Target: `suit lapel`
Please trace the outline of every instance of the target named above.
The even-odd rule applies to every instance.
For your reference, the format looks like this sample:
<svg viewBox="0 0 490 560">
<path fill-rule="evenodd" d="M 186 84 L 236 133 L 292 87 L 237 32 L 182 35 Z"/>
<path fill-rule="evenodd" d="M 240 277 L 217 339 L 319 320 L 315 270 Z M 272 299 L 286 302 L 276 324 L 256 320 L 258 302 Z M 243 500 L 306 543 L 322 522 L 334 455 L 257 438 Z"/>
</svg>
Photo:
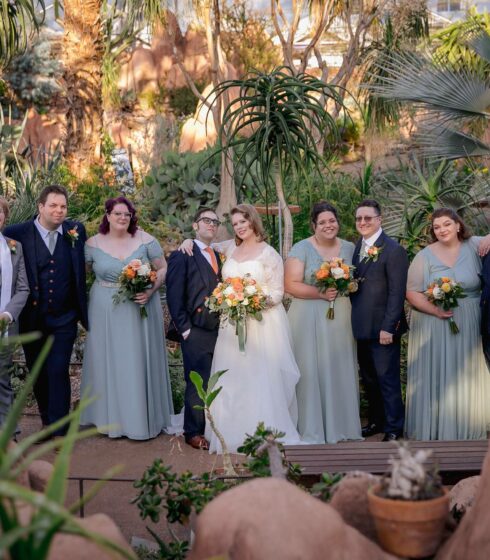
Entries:
<svg viewBox="0 0 490 560">
<path fill-rule="evenodd" d="M 29 275 L 34 281 L 34 285 L 37 286 L 38 284 L 37 261 L 36 240 L 36 235 L 39 235 L 33 220 L 27 226 L 26 234 L 25 238 L 27 242 L 22 245 L 25 257 L 25 261 L 26 267 L 29 271 L 30 275 Z"/>
<path fill-rule="evenodd" d="M 362 243 L 362 238 L 356 247 L 354 255 L 357 259 L 358 265 L 358 277 L 366 277 L 366 275 L 371 266 L 376 263 L 371 259 L 367 262 L 363 259 L 360 263 L 359 261 L 359 256 L 360 250 Z M 383 246 L 385 241 L 386 236 L 383 231 L 374 244 L 378 248 Z M 381 258 L 381 254 L 379 254 L 378 259 Z"/>
</svg>

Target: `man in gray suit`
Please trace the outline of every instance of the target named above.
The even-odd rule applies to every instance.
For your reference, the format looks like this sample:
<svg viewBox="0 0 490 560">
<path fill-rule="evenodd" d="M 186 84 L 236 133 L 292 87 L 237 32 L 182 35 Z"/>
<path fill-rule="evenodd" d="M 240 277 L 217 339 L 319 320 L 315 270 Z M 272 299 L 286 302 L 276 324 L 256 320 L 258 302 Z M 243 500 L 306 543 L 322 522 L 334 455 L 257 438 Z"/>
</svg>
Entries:
<svg viewBox="0 0 490 560">
<path fill-rule="evenodd" d="M 0 234 L 0 323 L 8 328 L 8 335 L 18 334 L 18 318 L 27 301 L 29 294 L 29 287 L 21 244 Z M 2 425 L 9 411 L 13 398 L 10 380 L 10 375 L 12 367 L 12 349 L 8 344 L 0 345 L 0 426 Z M 2 230 L 8 217 L 8 202 L 0 196 L 0 230 Z"/>
</svg>

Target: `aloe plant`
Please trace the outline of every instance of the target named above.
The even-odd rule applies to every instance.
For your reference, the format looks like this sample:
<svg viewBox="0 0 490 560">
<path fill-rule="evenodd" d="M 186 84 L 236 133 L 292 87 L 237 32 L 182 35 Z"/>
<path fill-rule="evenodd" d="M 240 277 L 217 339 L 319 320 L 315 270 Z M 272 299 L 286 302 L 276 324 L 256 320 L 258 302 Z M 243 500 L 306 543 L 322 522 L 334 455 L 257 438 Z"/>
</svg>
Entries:
<svg viewBox="0 0 490 560">
<path fill-rule="evenodd" d="M 267 204 L 279 202 L 285 225 L 282 252 L 285 258 L 292 244 L 293 232 L 292 219 L 284 191 L 285 177 L 293 178 L 297 184 L 310 185 L 312 171 L 322 172 L 326 159 L 337 147 L 340 137 L 337 121 L 325 108 L 329 103 L 346 110 L 339 89 L 307 74 L 296 74 L 290 67 L 282 66 L 268 74 L 255 71 L 250 72 L 244 79 L 225 81 L 216 86 L 207 98 L 216 102 L 232 91 L 239 94 L 224 109 L 220 136 L 224 140 L 219 150 L 232 154 L 238 151 L 235 173 L 242 178 L 251 177 L 258 189 L 264 189 Z M 325 145 L 324 153 L 319 151 L 318 145 Z"/>
<path fill-rule="evenodd" d="M 93 429 L 78 433 L 78 427 L 81 412 L 92 402 L 83 398 L 79 407 L 64 418 L 42 430 L 23 439 L 16 446 L 9 446 L 10 441 L 14 434 L 26 400 L 39 374 L 43 363 L 52 346 L 52 339 L 48 339 L 39 356 L 23 387 L 15 400 L 0 432 L 0 551 L 7 551 L 11 560 L 23 560 L 29 558 L 43 560 L 48 557 L 50 547 L 55 536 L 59 532 L 81 536 L 90 540 L 129 559 L 134 559 L 133 555 L 108 539 L 83 527 L 73 514 L 96 493 L 104 481 L 99 481 L 83 499 L 77 501 L 68 508 L 64 506 L 66 496 L 71 452 L 76 441 L 96 434 L 97 430 Z M 41 494 L 21 485 L 17 481 L 19 477 L 35 460 L 55 448 L 59 449 L 45 492 Z M 0 344 L 24 344 L 37 338 L 39 333 L 1 339 Z M 32 448 L 33 444 L 43 440 L 61 427 L 69 424 L 67 435 Z M 29 524 L 22 524 L 19 514 L 19 504 L 29 504 L 34 509 Z M 104 478 L 110 478 L 118 470 L 114 468 L 107 473 Z"/>
</svg>

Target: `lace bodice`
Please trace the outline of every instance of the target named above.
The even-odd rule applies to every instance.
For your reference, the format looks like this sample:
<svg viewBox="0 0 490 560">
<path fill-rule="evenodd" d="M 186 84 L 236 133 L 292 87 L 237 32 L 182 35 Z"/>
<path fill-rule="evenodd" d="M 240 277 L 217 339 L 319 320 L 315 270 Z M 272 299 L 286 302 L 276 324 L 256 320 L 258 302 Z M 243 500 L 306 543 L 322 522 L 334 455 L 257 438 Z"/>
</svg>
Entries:
<svg viewBox="0 0 490 560">
<path fill-rule="evenodd" d="M 265 293 L 270 296 L 274 305 L 281 303 L 284 292 L 284 273 L 283 262 L 279 254 L 269 245 L 265 245 L 260 254 L 254 259 L 241 262 L 236 260 L 233 256 L 236 249 L 234 241 L 225 243 L 227 244 L 222 243 L 217 247 L 224 255 L 226 259 L 222 269 L 222 274 L 223 278 L 234 276 L 238 276 L 242 277 L 246 274 L 250 274 L 261 286 Z"/>
</svg>

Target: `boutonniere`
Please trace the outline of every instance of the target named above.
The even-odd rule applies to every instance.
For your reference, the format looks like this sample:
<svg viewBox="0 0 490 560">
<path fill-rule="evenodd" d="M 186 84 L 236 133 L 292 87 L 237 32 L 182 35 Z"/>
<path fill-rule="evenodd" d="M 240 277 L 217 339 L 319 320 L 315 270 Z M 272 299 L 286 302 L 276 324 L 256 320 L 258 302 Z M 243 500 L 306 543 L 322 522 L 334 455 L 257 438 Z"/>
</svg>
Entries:
<svg viewBox="0 0 490 560">
<path fill-rule="evenodd" d="M 226 260 L 226 256 L 224 254 L 219 252 L 218 254 L 219 256 L 220 264 L 221 268 L 224 264 Z"/>
<path fill-rule="evenodd" d="M 378 259 L 384 248 L 384 246 L 379 247 L 372 245 L 374 246 L 368 247 L 366 248 L 365 253 L 362 260 L 365 262 L 377 262 Z"/>
<path fill-rule="evenodd" d="M 78 226 L 74 226 L 74 228 L 67 230 L 66 235 L 67 238 L 71 243 L 72 248 L 74 248 L 76 243 L 79 239 Z"/>
<path fill-rule="evenodd" d="M 14 239 L 10 239 L 8 242 L 8 246 L 10 250 L 11 254 L 14 254 L 14 256 L 17 252 L 17 243 Z"/>
</svg>

